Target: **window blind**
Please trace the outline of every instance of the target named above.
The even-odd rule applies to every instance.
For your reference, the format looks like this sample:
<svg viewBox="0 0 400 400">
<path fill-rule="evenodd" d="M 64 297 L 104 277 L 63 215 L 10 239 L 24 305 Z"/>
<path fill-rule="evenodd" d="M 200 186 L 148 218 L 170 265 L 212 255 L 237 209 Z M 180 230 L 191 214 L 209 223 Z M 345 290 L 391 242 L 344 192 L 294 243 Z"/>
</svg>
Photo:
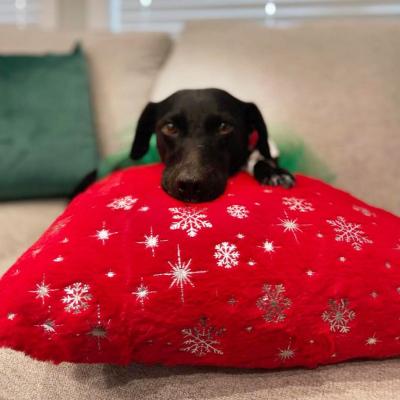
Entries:
<svg viewBox="0 0 400 400">
<path fill-rule="evenodd" d="M 36 24 L 39 22 L 40 0 L 0 0 L 0 24 L 23 26 L 32 24 Z"/>
<path fill-rule="evenodd" d="M 136 30 L 157 30 L 175 32 L 181 30 L 185 22 L 191 20 L 230 19 L 253 20 L 267 23 L 271 22 L 304 20 L 309 19 L 339 17 L 396 16 L 400 16 L 400 1 L 383 0 L 379 1 L 364 0 L 222 0 L 110 0 L 110 26 L 113 31 Z"/>
</svg>

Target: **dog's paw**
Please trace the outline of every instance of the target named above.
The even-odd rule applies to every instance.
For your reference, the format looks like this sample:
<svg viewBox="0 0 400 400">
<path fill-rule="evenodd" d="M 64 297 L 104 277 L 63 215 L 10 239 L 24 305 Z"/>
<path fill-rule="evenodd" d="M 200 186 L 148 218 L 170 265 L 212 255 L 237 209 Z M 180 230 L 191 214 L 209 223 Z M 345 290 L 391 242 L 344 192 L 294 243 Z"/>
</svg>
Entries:
<svg viewBox="0 0 400 400">
<path fill-rule="evenodd" d="M 295 178 L 286 170 L 279 167 L 280 166 L 272 165 L 264 161 L 260 161 L 255 165 L 254 172 L 254 176 L 260 183 L 264 185 L 277 186 L 281 186 L 287 189 L 292 188 L 295 184 Z"/>
<path fill-rule="evenodd" d="M 281 186 L 287 189 L 292 188 L 295 184 L 295 179 L 290 173 L 286 172 L 276 172 L 278 173 L 274 173 L 270 176 L 265 178 L 262 183 L 266 185 L 275 186 Z"/>
</svg>

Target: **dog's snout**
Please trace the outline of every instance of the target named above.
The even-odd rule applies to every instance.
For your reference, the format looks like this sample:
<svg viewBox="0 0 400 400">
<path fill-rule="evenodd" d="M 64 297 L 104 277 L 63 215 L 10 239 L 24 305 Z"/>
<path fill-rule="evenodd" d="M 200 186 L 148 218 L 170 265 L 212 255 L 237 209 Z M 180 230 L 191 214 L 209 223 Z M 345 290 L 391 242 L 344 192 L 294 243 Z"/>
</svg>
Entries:
<svg viewBox="0 0 400 400">
<path fill-rule="evenodd" d="M 205 182 L 200 178 L 196 177 L 182 176 L 177 179 L 177 187 L 180 197 L 188 201 L 196 201 L 201 195 L 203 191 Z"/>
</svg>

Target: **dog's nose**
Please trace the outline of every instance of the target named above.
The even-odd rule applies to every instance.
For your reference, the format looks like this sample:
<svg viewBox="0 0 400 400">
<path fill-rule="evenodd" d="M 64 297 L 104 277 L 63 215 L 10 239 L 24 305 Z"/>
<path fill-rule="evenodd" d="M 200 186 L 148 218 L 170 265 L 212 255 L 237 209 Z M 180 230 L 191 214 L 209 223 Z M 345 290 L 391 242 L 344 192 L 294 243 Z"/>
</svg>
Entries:
<svg viewBox="0 0 400 400">
<path fill-rule="evenodd" d="M 179 195 L 183 200 L 192 201 L 196 201 L 201 195 L 204 187 L 204 183 L 201 179 L 197 178 L 189 177 L 182 177 L 177 180 L 177 186 Z"/>
</svg>

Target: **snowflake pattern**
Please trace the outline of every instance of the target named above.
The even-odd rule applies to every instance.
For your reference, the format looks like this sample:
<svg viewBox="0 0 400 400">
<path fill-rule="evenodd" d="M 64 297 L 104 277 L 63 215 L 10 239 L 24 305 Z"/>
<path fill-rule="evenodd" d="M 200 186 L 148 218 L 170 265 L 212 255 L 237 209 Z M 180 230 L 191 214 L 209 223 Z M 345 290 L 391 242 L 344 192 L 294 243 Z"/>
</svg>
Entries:
<svg viewBox="0 0 400 400">
<path fill-rule="evenodd" d="M 330 330 L 333 332 L 348 333 L 350 330 L 349 323 L 354 320 L 356 315 L 355 312 L 348 307 L 349 303 L 347 299 L 342 299 L 336 300 L 331 298 L 328 302 L 328 310 L 324 311 L 322 315 L 322 320 L 330 324 Z"/>
<path fill-rule="evenodd" d="M 227 213 L 231 216 L 235 218 L 242 219 L 244 219 L 248 217 L 249 213 L 248 209 L 244 206 L 240 205 L 232 205 L 227 207 Z"/>
<path fill-rule="evenodd" d="M 56 328 L 62 325 L 57 325 L 54 320 L 49 319 L 47 320 L 41 324 L 35 326 L 42 328 L 44 332 L 49 334 L 54 333 L 56 332 Z"/>
<path fill-rule="evenodd" d="M 286 291 L 284 285 L 282 284 L 273 285 L 269 284 L 265 284 L 263 287 L 264 294 L 257 300 L 256 304 L 259 309 L 265 312 L 263 317 L 266 322 L 273 323 L 283 322 L 286 318 L 285 310 L 289 309 L 292 303 L 290 299 L 285 296 Z"/>
<path fill-rule="evenodd" d="M 155 276 L 169 276 L 173 279 L 169 287 L 170 288 L 176 286 L 180 288 L 181 302 L 184 303 L 184 285 L 188 284 L 193 287 L 195 286 L 191 280 L 191 276 L 195 274 L 200 274 L 208 272 L 206 271 L 193 271 L 190 269 L 191 259 L 187 261 L 182 261 L 181 257 L 180 248 L 178 244 L 177 249 L 177 260 L 174 264 L 170 262 L 168 262 L 171 268 L 171 272 L 165 273 L 155 274 Z"/>
<path fill-rule="evenodd" d="M 111 319 L 108 320 L 106 324 L 103 324 L 102 321 L 100 305 L 97 305 L 96 317 L 96 324 L 90 328 L 90 331 L 86 334 L 96 339 L 97 341 L 97 347 L 99 352 L 101 349 L 101 340 L 106 339 L 107 339 L 107 328 L 111 321 Z"/>
<path fill-rule="evenodd" d="M 183 341 L 183 346 L 180 350 L 194 355 L 198 357 L 202 357 L 210 353 L 218 355 L 223 355 L 224 353 L 219 347 L 221 343 L 219 339 L 223 334 L 225 330 L 222 328 L 218 328 L 208 325 L 207 318 L 203 317 L 195 327 L 182 329 Z"/>
<path fill-rule="evenodd" d="M 111 236 L 112 236 L 118 233 L 116 232 L 112 232 L 108 229 L 105 227 L 105 223 L 103 223 L 103 225 L 101 229 L 96 231 L 96 234 L 92 236 L 94 237 L 98 240 L 102 242 L 103 246 L 105 243 L 105 242 L 109 240 Z"/>
<path fill-rule="evenodd" d="M 233 267 L 238 265 L 238 259 L 240 255 L 235 244 L 230 243 L 226 242 L 221 243 L 216 245 L 215 248 L 214 258 L 218 260 L 217 265 L 224 268 L 229 269 Z"/>
<path fill-rule="evenodd" d="M 301 224 L 297 222 L 297 218 L 292 218 L 291 220 L 285 212 L 285 218 L 280 218 L 281 223 L 277 225 L 282 226 L 284 233 L 289 232 L 293 235 L 297 243 L 299 241 L 298 240 L 296 232 L 298 232 L 302 233 L 303 231 L 300 226 L 309 226 L 309 224 Z"/>
<path fill-rule="evenodd" d="M 294 358 L 295 354 L 295 350 L 291 348 L 291 343 L 289 343 L 287 347 L 282 349 L 279 349 L 278 354 L 279 359 L 284 362 L 293 358 Z"/>
<path fill-rule="evenodd" d="M 327 223 L 333 227 L 336 234 L 335 241 L 350 243 L 355 250 L 360 251 L 364 244 L 369 244 L 374 243 L 369 239 L 368 239 L 362 230 L 360 224 L 355 223 L 347 222 L 344 217 L 339 216 L 334 220 L 327 220 Z"/>
<path fill-rule="evenodd" d="M 144 241 L 138 242 L 137 243 L 146 245 L 145 246 L 145 248 L 149 248 L 151 250 L 153 258 L 155 255 L 155 248 L 159 247 L 160 242 L 165 242 L 168 240 L 161 239 L 160 240 L 159 235 L 155 235 L 154 236 L 152 227 L 150 228 L 150 232 L 148 235 L 144 235 Z"/>
<path fill-rule="evenodd" d="M 312 204 L 304 199 L 302 199 L 294 197 L 284 197 L 282 200 L 283 204 L 289 208 L 289 210 L 293 211 L 306 212 L 313 211 L 315 210 Z"/>
<path fill-rule="evenodd" d="M 204 228 L 211 228 L 212 224 L 207 220 L 207 215 L 204 213 L 207 209 L 197 209 L 190 207 L 176 207 L 168 209 L 173 214 L 172 217 L 173 221 L 170 227 L 171 230 L 175 230 L 179 229 L 185 231 L 189 237 L 194 237 L 197 235 L 198 231 Z"/>
<path fill-rule="evenodd" d="M 368 209 L 364 207 L 356 205 L 353 205 L 352 209 L 361 213 L 365 216 L 370 217 L 376 217 L 376 214 Z"/>
<path fill-rule="evenodd" d="M 265 240 L 262 244 L 261 246 L 257 246 L 264 250 L 264 252 L 269 253 L 274 253 L 277 248 L 281 248 L 275 245 L 273 241 Z"/>
<path fill-rule="evenodd" d="M 50 292 L 58 290 L 56 289 L 50 289 L 50 285 L 45 283 L 45 278 L 43 275 L 43 279 L 41 283 L 36 284 L 36 289 L 29 292 L 37 294 L 36 295 L 36 299 L 41 299 L 43 305 L 45 298 L 50 298 Z"/>
<path fill-rule="evenodd" d="M 131 293 L 136 296 L 136 301 L 139 301 L 141 304 L 142 309 L 143 309 L 145 300 L 147 300 L 150 294 L 156 293 L 156 291 L 152 291 L 148 289 L 150 288 L 144 284 L 143 279 L 144 278 L 141 278 L 141 282 L 139 286 L 135 289 L 137 290 Z"/>
<path fill-rule="evenodd" d="M 78 314 L 85 310 L 89 308 L 89 303 L 92 299 L 92 296 L 89 291 L 90 290 L 90 286 L 81 282 L 76 282 L 71 285 L 64 288 L 65 296 L 61 300 L 65 305 L 64 310 L 70 313 Z"/>
<path fill-rule="evenodd" d="M 58 234 L 62 229 L 68 225 L 72 218 L 71 216 L 67 216 L 67 217 L 62 218 L 54 223 L 49 229 L 48 234 L 51 236 Z"/>
<path fill-rule="evenodd" d="M 114 210 L 123 210 L 127 211 L 132 209 L 134 205 L 138 200 L 137 198 L 133 198 L 133 197 L 129 195 L 127 196 L 115 199 L 110 203 L 106 206 L 111 209 Z"/>
</svg>

